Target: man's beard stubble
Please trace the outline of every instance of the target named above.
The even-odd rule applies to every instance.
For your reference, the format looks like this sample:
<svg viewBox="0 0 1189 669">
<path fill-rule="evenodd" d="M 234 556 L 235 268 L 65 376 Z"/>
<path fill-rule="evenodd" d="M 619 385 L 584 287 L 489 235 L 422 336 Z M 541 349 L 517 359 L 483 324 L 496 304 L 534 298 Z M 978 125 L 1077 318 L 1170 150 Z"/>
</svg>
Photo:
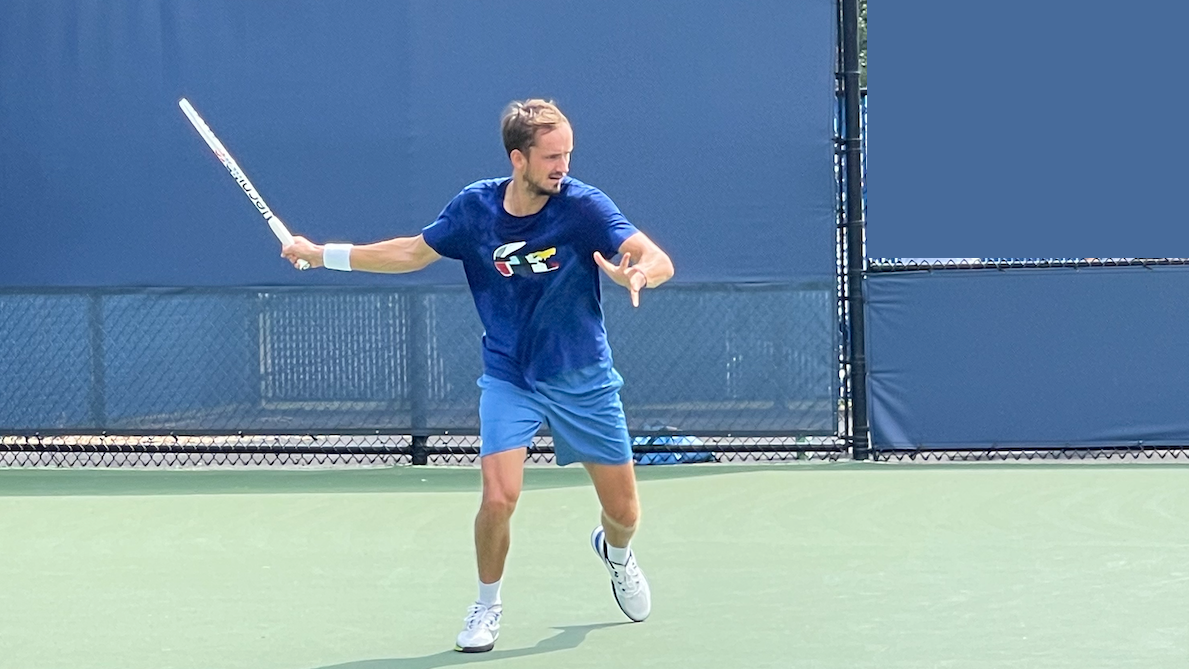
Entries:
<svg viewBox="0 0 1189 669">
<path fill-rule="evenodd" d="M 540 184 L 534 181 L 530 180 L 528 182 L 535 195 L 545 196 L 546 197 L 558 194 L 560 191 L 562 181 L 559 179 L 555 187 L 551 189 L 544 187 Z"/>
</svg>

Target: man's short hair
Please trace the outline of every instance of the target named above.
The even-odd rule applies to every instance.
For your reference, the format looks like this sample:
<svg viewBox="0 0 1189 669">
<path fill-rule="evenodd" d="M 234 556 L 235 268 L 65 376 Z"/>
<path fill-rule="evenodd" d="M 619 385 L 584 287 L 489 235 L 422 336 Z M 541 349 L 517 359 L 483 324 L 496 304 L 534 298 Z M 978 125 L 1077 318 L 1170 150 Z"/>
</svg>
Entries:
<svg viewBox="0 0 1189 669">
<path fill-rule="evenodd" d="M 523 101 L 513 101 L 504 110 L 501 120 L 503 141 L 508 154 L 517 149 L 526 154 L 535 141 L 538 135 L 552 130 L 563 124 L 569 125 L 569 121 L 553 101 L 541 99 L 531 99 Z"/>
</svg>

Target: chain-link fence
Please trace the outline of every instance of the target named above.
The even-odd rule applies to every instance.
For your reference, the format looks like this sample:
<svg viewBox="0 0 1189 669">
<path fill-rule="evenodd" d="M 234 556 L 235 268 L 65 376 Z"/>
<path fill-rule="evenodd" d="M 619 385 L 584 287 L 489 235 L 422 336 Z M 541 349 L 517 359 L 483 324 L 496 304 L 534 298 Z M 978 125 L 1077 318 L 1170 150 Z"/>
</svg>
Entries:
<svg viewBox="0 0 1189 669">
<path fill-rule="evenodd" d="M 8 290 L 0 295 L 0 336 L 8 350 L 21 352 L 0 360 L 0 465 L 142 464 L 305 464 L 469 461 L 477 454 L 481 327 L 465 286 L 448 287 L 354 288 Z M 663 462 L 839 456 L 842 448 L 838 433 L 837 298 L 832 284 L 825 282 L 775 285 L 674 285 L 646 296 L 643 308 L 631 309 L 627 299 L 605 299 L 609 337 L 626 384 L 622 395 L 640 460 Z M 533 453 L 547 458 L 551 451 L 546 432 Z"/>
</svg>

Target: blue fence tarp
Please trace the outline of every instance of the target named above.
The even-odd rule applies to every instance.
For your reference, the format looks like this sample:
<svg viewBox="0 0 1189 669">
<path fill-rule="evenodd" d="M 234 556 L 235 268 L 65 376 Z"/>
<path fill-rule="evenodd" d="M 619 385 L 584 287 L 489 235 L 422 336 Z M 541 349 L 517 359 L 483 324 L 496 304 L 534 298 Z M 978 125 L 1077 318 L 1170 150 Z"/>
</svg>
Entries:
<svg viewBox="0 0 1189 669">
<path fill-rule="evenodd" d="M 1189 347 L 1184 346 L 1184 334 L 1189 328 L 1189 266 L 954 270 L 875 273 L 867 277 L 867 354 L 872 442 L 879 449 L 1096 446 L 1181 446 L 1189 443 L 1189 378 L 1181 372 L 1189 367 Z"/>
</svg>

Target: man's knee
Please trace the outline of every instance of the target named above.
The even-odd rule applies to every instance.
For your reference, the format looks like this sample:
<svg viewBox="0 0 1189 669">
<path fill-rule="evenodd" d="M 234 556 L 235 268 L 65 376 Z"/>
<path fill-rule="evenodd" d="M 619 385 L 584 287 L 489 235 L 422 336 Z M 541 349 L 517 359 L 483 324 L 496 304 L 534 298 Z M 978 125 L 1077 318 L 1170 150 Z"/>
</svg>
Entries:
<svg viewBox="0 0 1189 669">
<path fill-rule="evenodd" d="M 481 507 L 481 512 L 491 515 L 505 517 L 511 516 L 516 508 L 519 496 L 519 491 L 504 489 L 484 490 Z"/>
<path fill-rule="evenodd" d="M 623 533 L 633 533 L 639 525 L 641 512 L 637 503 L 628 503 L 603 509 L 603 523 L 609 526 L 612 530 Z"/>
</svg>

